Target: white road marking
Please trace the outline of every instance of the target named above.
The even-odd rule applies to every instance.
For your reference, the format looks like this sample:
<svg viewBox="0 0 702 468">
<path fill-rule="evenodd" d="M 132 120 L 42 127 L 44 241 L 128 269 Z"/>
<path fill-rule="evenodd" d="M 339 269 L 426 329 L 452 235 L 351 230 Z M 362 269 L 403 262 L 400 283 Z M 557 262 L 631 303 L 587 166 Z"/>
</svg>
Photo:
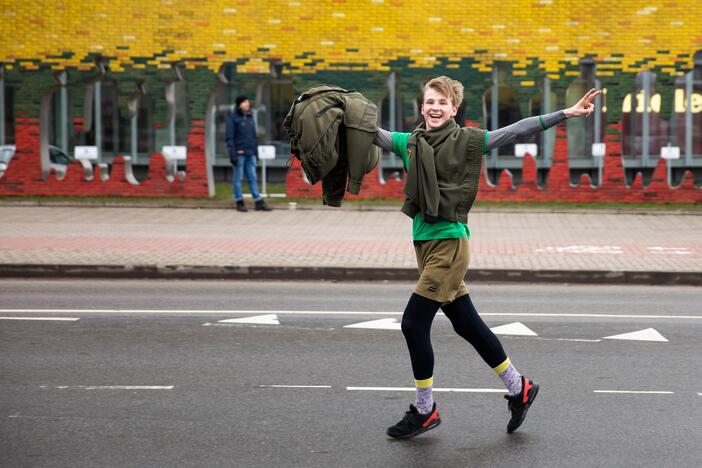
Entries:
<svg viewBox="0 0 702 468">
<path fill-rule="evenodd" d="M 600 339 L 579 339 L 559 338 L 554 338 L 550 339 L 546 339 L 549 340 L 561 341 L 576 342 L 588 342 L 595 343 L 603 341 Z M 546 338 L 541 338 L 544 339 Z"/>
<path fill-rule="evenodd" d="M 280 323 L 276 314 L 267 314 L 265 315 L 260 315 L 249 317 L 221 320 L 217 323 L 233 323 L 256 324 L 279 325 Z"/>
<path fill-rule="evenodd" d="M 574 245 L 570 246 L 549 246 L 536 249 L 536 252 L 545 253 L 562 253 L 585 254 L 622 254 L 624 250 L 619 246 L 608 246 L 586 245 Z"/>
<path fill-rule="evenodd" d="M 697 393 L 698 396 L 702 396 L 702 393 L 700 392 Z"/>
<path fill-rule="evenodd" d="M 401 324 L 394 318 L 385 318 L 387 319 L 382 319 L 370 321 L 347 325 L 342 328 L 370 329 L 401 330 Z"/>
<path fill-rule="evenodd" d="M 675 394 L 671 391 L 647 391 L 625 390 L 593 390 L 594 393 L 620 394 Z"/>
<path fill-rule="evenodd" d="M 432 388 L 432 392 L 448 392 L 471 393 L 505 393 L 508 391 L 504 389 L 474 388 L 443 388 L 440 387 L 436 388 Z M 351 391 L 408 391 L 415 392 L 417 388 L 413 387 L 346 387 L 346 390 Z"/>
<path fill-rule="evenodd" d="M 503 335 L 530 336 L 539 336 L 535 332 L 530 329 L 520 322 L 515 322 L 491 328 L 490 329 L 493 333 Z"/>
<path fill-rule="evenodd" d="M 0 320 L 20 320 L 43 321 L 77 321 L 81 319 L 77 318 L 55 317 L 0 317 Z"/>
<path fill-rule="evenodd" d="M 692 253 L 688 248 L 684 247 L 662 247 L 656 246 L 654 247 L 648 247 L 649 252 L 655 254 L 667 254 L 684 255 L 688 255 Z"/>
<path fill-rule="evenodd" d="M 76 313 L 99 314 L 174 314 L 197 315 L 219 315 L 242 314 L 252 315 L 257 314 L 296 315 L 361 315 L 382 316 L 395 315 L 400 316 L 404 313 L 400 311 L 352 311 L 288 310 L 196 310 L 174 309 L 0 309 L 0 313 Z M 573 318 L 616 318 L 648 320 L 653 319 L 688 320 L 702 320 L 702 315 L 697 316 L 691 315 L 649 315 L 615 314 L 571 313 L 507 313 L 479 313 L 483 317 L 531 317 L 560 318 L 564 317 Z M 437 316 L 444 316 L 440 311 Z"/>
<path fill-rule="evenodd" d="M 622 334 L 605 337 L 603 339 L 622 340 L 651 341 L 660 342 L 666 342 L 670 341 L 667 339 L 656 330 L 653 328 L 649 328 L 643 330 Z"/>
<path fill-rule="evenodd" d="M 260 388 L 331 388 L 331 386 L 327 385 L 259 385 Z"/>
<path fill-rule="evenodd" d="M 100 390 L 170 390 L 174 388 L 174 386 L 141 386 L 129 385 L 121 386 L 117 385 L 99 386 L 87 386 L 83 385 L 71 386 L 58 386 L 52 387 L 44 385 L 41 385 L 40 388 L 70 389 Z"/>
</svg>

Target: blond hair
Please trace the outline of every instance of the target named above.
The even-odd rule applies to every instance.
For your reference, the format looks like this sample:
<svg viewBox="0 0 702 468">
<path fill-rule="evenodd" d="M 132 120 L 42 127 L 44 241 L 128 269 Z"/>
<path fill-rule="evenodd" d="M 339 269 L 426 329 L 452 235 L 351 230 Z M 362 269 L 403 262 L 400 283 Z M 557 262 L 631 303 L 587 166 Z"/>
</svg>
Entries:
<svg viewBox="0 0 702 468">
<path fill-rule="evenodd" d="M 464 87 L 461 83 L 446 76 L 440 76 L 432 79 L 424 85 L 423 92 L 426 92 L 429 88 L 433 89 L 442 95 L 450 99 L 455 107 L 459 107 L 463 100 Z"/>
</svg>

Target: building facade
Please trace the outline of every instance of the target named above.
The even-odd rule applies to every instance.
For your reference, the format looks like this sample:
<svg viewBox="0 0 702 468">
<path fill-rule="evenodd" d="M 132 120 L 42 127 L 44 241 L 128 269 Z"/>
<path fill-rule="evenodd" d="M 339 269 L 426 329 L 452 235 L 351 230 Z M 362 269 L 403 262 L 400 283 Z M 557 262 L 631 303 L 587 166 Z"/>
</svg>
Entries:
<svg viewBox="0 0 702 468">
<path fill-rule="evenodd" d="M 389 130 L 410 132 L 418 122 L 422 84 L 432 77 L 445 74 L 465 84 L 465 99 L 457 117 L 458 124 L 497 128 L 525 117 L 550 112 L 573 104 L 591 86 L 604 90 L 593 118 L 568 121 L 559 128 L 486 154 L 483 181 L 487 195 L 500 192 L 498 199 L 518 199 L 531 189 L 554 200 L 576 200 L 584 185 L 596 200 L 702 202 L 702 10 L 695 0 L 661 1 L 581 2 L 550 0 L 515 0 L 503 3 L 405 0 L 258 1 L 149 1 L 117 0 L 26 2 L 3 0 L 0 28 L 0 144 L 11 168 L 10 152 L 36 159 L 44 179 L 50 178 L 49 166 L 72 160 L 77 146 L 97 147 L 97 162 L 108 168 L 118 159 L 127 156 L 137 178 L 144 179 L 151 160 L 167 146 L 189 146 L 201 136 L 202 155 L 212 177 L 225 178 L 229 165 L 224 138 L 225 120 L 238 94 L 247 94 L 251 99 L 261 142 L 277 147 L 273 169 L 288 170 L 289 146 L 281 124 L 294 98 L 307 87 L 323 81 L 358 90 L 379 105 L 379 125 Z M 402 176 L 398 159 L 384 154 L 378 169 L 368 177 L 366 196 L 403 196 L 393 181 Z M 287 177 L 292 196 L 314 195 L 316 188 L 304 189 L 293 166 Z M 190 152 L 187 160 L 174 163 L 187 172 L 196 152 Z"/>
</svg>

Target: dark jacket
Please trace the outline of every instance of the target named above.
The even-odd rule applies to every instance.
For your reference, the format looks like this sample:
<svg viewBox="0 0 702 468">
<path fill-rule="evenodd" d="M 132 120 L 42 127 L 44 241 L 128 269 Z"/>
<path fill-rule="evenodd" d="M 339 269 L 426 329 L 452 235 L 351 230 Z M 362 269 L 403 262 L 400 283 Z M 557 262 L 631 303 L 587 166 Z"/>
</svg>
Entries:
<svg viewBox="0 0 702 468">
<path fill-rule="evenodd" d="M 226 122 L 226 140 L 230 159 L 235 158 L 238 150 L 244 150 L 248 153 L 252 153 L 258 156 L 258 142 L 255 125 L 252 113 L 248 112 L 244 115 L 238 107 L 236 110 L 228 115 Z"/>
<path fill-rule="evenodd" d="M 438 219 L 457 222 L 467 223 L 467 215 L 476 197 L 480 181 L 482 162 L 482 154 L 486 131 L 481 129 L 469 127 L 461 128 L 450 118 L 442 127 L 427 132 L 423 122 L 417 127 L 408 140 L 409 166 L 404 191 L 406 199 L 401 211 L 412 218 L 419 212 L 423 213 L 424 220 L 432 224 Z"/>
<path fill-rule="evenodd" d="M 332 206 L 340 206 L 348 185 L 348 192 L 355 194 L 359 193 L 364 175 L 372 170 L 378 162 L 378 153 L 373 143 L 377 130 L 377 107 L 360 93 L 333 86 L 317 85 L 306 90 L 294 102 L 284 122 L 284 126 L 291 140 L 291 152 L 300 159 L 304 171 L 310 183 L 314 184 L 321 180 L 324 194 L 323 203 Z"/>
</svg>

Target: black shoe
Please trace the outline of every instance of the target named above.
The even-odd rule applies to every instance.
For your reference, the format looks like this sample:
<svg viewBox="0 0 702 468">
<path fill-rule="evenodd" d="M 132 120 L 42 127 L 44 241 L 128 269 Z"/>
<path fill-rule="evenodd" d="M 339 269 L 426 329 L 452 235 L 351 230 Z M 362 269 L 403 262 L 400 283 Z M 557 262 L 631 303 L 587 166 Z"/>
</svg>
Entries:
<svg viewBox="0 0 702 468">
<path fill-rule="evenodd" d="M 236 203 L 236 210 L 240 212 L 248 212 L 248 210 L 246 206 L 245 205 L 243 200 L 237 200 Z"/>
<path fill-rule="evenodd" d="M 255 210 L 258 211 L 272 211 L 272 209 L 266 205 L 262 199 L 261 200 L 257 200 L 255 203 Z"/>
<path fill-rule="evenodd" d="M 436 406 L 435 402 L 431 412 L 427 414 L 420 414 L 412 403 L 410 406 L 410 410 L 406 412 L 402 420 L 393 426 L 388 428 L 386 434 L 391 437 L 400 439 L 413 437 L 436 427 L 442 422 L 440 418 Z"/>
<path fill-rule="evenodd" d="M 510 433 L 514 432 L 523 422 L 530 407 L 537 395 L 539 390 L 539 385 L 529 379 L 522 376 L 522 392 L 516 395 L 505 395 L 504 398 L 508 400 L 508 407 L 512 415 L 507 427 L 507 432 Z"/>
</svg>

